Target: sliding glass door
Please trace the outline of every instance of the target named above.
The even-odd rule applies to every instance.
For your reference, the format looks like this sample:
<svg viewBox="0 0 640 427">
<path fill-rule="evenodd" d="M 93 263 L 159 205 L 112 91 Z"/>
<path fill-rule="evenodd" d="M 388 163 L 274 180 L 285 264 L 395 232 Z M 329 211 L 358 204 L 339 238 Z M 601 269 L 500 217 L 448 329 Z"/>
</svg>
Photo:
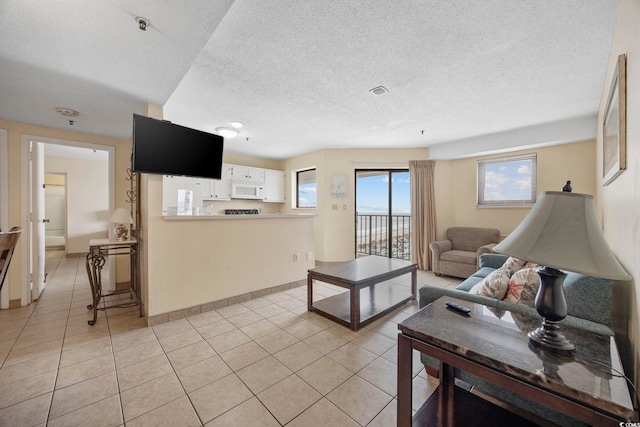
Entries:
<svg viewBox="0 0 640 427">
<path fill-rule="evenodd" d="M 411 260 L 411 246 L 410 242 L 411 234 L 410 207 L 409 172 L 405 170 L 356 170 L 356 210 L 355 214 L 356 226 L 356 234 L 355 238 L 356 256 L 376 255 Z"/>
</svg>

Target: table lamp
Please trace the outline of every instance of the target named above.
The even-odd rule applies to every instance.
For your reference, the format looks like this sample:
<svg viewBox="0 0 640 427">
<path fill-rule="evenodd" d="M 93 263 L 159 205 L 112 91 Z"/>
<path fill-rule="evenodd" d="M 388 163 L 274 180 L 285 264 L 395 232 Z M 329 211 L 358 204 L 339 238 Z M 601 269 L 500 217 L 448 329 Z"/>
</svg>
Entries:
<svg viewBox="0 0 640 427">
<path fill-rule="evenodd" d="M 518 227 L 503 241 L 494 247 L 494 251 L 545 266 L 538 273 L 541 282 L 535 300 L 535 306 L 543 321 L 541 326 L 528 334 L 530 344 L 558 354 L 572 354 L 575 350 L 575 345 L 565 338 L 559 328 L 558 322 L 567 316 L 567 306 L 563 290 L 563 283 L 566 276 L 560 269 L 584 274 L 595 277 L 616 280 L 628 280 L 632 278 L 622 267 L 610 249 L 602 234 L 596 216 L 594 198 L 590 195 L 565 192 L 542 192 L 529 213 Z"/>
<path fill-rule="evenodd" d="M 130 212 L 123 208 L 117 208 L 109 215 L 108 221 L 116 224 L 114 230 L 117 241 L 123 241 L 128 239 L 129 225 L 133 223 L 133 220 Z"/>
</svg>

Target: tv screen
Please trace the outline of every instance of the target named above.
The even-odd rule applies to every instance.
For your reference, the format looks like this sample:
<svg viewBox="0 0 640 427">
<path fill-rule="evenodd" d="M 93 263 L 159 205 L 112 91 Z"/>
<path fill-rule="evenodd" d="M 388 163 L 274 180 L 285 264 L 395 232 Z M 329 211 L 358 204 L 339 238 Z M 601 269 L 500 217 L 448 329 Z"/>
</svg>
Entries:
<svg viewBox="0 0 640 427">
<path fill-rule="evenodd" d="M 133 114 L 133 132 L 132 143 L 133 147 L 132 166 L 133 172 L 221 179 L 224 137 L 185 127 L 168 122 Z"/>
</svg>

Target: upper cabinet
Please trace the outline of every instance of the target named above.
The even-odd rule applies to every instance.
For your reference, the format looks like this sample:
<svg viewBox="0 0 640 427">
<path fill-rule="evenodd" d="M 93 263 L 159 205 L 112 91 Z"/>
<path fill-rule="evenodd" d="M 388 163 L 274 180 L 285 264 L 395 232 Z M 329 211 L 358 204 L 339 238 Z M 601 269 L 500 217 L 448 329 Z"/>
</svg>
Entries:
<svg viewBox="0 0 640 427">
<path fill-rule="evenodd" d="M 229 174 L 230 180 L 241 181 L 249 181 L 257 183 L 264 183 L 265 175 L 265 170 L 260 168 L 236 165 L 228 165 L 230 169 Z"/>
<path fill-rule="evenodd" d="M 223 164 L 222 168 L 221 179 L 219 180 L 178 176 L 163 176 L 163 210 L 164 214 L 177 211 L 179 203 L 179 190 L 190 190 L 193 198 L 192 206 L 199 209 L 194 211 L 202 211 L 204 201 L 231 201 L 231 184 L 261 187 L 264 197 L 255 200 L 264 202 L 285 203 L 285 172 L 281 171 L 229 164 Z"/>
<path fill-rule="evenodd" d="M 209 180 L 208 190 L 203 194 L 203 200 L 230 200 L 231 198 L 229 174 L 230 174 L 230 166 L 225 164 L 222 165 L 221 180 Z"/>
<path fill-rule="evenodd" d="M 265 169 L 264 172 L 264 202 L 276 202 L 281 203 L 285 202 L 285 172 L 276 170 Z"/>
</svg>

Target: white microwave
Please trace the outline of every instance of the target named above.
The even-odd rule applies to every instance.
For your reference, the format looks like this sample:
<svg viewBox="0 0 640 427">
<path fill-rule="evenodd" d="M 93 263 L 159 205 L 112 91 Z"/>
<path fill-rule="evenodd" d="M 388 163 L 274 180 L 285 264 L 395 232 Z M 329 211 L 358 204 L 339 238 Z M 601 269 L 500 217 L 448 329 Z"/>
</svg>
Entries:
<svg viewBox="0 0 640 427">
<path fill-rule="evenodd" d="M 231 198 L 240 199 L 249 199 L 264 200 L 264 189 L 263 185 L 259 184 L 246 183 L 238 182 L 231 182 Z"/>
</svg>

